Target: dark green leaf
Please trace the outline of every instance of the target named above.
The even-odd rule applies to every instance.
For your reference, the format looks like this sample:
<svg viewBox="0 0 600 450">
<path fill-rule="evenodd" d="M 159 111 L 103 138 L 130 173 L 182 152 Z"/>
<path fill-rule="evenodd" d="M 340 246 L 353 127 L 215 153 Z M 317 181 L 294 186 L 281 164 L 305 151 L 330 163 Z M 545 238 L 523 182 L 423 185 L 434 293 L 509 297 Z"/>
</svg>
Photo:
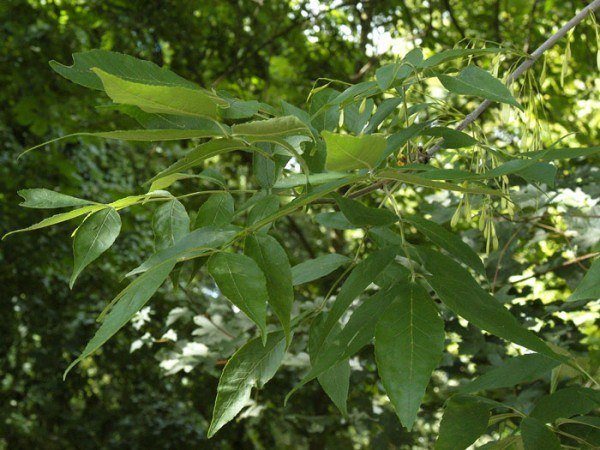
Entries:
<svg viewBox="0 0 600 450">
<path fill-rule="evenodd" d="M 59 74 L 73 82 L 92 89 L 103 90 L 102 80 L 90 69 L 98 68 L 110 74 L 125 78 L 134 82 L 159 85 L 187 87 L 191 89 L 198 88 L 194 83 L 185 79 L 165 68 L 160 67 L 150 61 L 142 60 L 120 53 L 97 49 L 89 51 L 74 53 L 73 57 L 74 65 L 66 66 L 54 61 L 50 61 L 50 66 Z"/>
<path fill-rule="evenodd" d="M 342 212 L 336 212 L 329 212 L 319 213 L 314 216 L 313 220 L 320 225 L 328 228 L 339 229 L 355 229 L 360 227 L 351 223 Z"/>
<path fill-rule="evenodd" d="M 442 144 L 444 148 L 449 148 L 456 149 L 475 145 L 479 142 L 467 134 L 461 131 L 445 127 L 433 127 L 424 129 L 419 133 L 422 135 L 440 137 L 444 139 Z"/>
<path fill-rule="evenodd" d="M 351 133 L 356 134 L 362 133 L 371 115 L 374 104 L 373 99 L 367 99 L 364 105 L 363 104 L 351 103 L 344 108 L 344 125 Z"/>
<path fill-rule="evenodd" d="M 351 223 L 360 227 L 371 226 L 381 226 L 391 224 L 399 220 L 399 217 L 391 211 L 385 208 L 376 208 L 368 207 L 357 201 L 337 194 L 332 194 L 341 211 L 348 220 Z"/>
<path fill-rule="evenodd" d="M 457 77 L 452 77 L 445 75 L 438 75 L 438 77 L 445 88 L 456 94 L 463 95 L 470 95 L 512 105 L 522 109 L 522 107 L 515 99 L 509 90 L 501 81 L 494 77 L 488 72 L 476 66 L 470 65 L 463 69 Z"/>
<path fill-rule="evenodd" d="M 155 210 L 153 218 L 154 245 L 156 251 L 169 247 L 173 245 L 190 231 L 190 219 L 184 206 L 177 199 L 173 199 L 166 202 Z"/>
<path fill-rule="evenodd" d="M 77 278 L 84 268 L 96 259 L 112 245 L 120 233 L 121 225 L 121 220 L 119 214 L 112 208 L 106 208 L 91 214 L 86 218 L 75 234 L 73 245 L 74 259 L 74 266 L 69 285 L 72 288 Z"/>
<path fill-rule="evenodd" d="M 212 437 L 216 432 L 235 417 L 249 401 L 252 386 L 262 387 L 272 378 L 281 364 L 285 353 L 285 337 L 283 332 L 270 333 L 264 346 L 258 338 L 249 341 L 234 354 L 228 361 L 220 377 L 212 420 L 208 432 L 208 438 Z"/>
<path fill-rule="evenodd" d="M 415 215 L 401 218 L 414 226 L 429 239 L 436 244 L 447 251 L 451 255 L 458 260 L 482 274 L 485 274 L 484 266 L 478 255 L 457 235 L 447 230 L 436 223 Z"/>
<path fill-rule="evenodd" d="M 522 419 L 520 426 L 523 443 L 525 450 L 561 450 L 561 445 L 559 440 L 553 432 L 542 423 L 535 419 L 530 417 L 526 417 Z"/>
<path fill-rule="evenodd" d="M 350 262 L 350 259 L 346 256 L 334 253 L 320 256 L 316 258 L 307 260 L 293 267 L 292 270 L 293 285 L 296 286 L 318 279 L 327 275 L 338 269 L 340 267 Z"/>
<path fill-rule="evenodd" d="M 199 257 L 204 256 L 212 250 L 219 248 L 227 243 L 240 233 L 241 229 L 237 227 L 228 225 L 221 225 L 219 226 L 211 226 L 199 228 L 184 236 L 172 246 L 163 249 L 155 253 L 143 263 L 133 270 L 129 272 L 126 276 L 130 276 L 144 272 L 157 265 L 167 261 L 179 262 Z"/>
<path fill-rule="evenodd" d="M 74 361 L 70 365 L 66 370 L 64 376 L 79 362 L 93 353 L 107 341 L 120 329 L 145 305 L 167 278 L 174 267 L 176 262 L 173 260 L 168 260 L 154 266 L 149 270 L 134 280 L 122 291 L 117 296 L 111 303 L 113 306 L 103 319 L 102 323 L 92 339 L 88 343 L 79 357 Z"/>
<path fill-rule="evenodd" d="M 487 372 L 461 388 L 459 392 L 466 393 L 472 393 L 483 390 L 487 390 L 510 387 L 523 383 L 531 382 L 549 373 L 552 369 L 560 364 L 559 362 L 541 354 L 531 353 L 510 358 L 502 365 Z"/>
<path fill-rule="evenodd" d="M 464 396 L 454 396 L 447 402 L 442 420 L 440 424 L 439 435 L 435 445 L 435 450 L 452 450 L 465 449 L 470 446 L 474 441 L 486 431 L 488 425 L 489 413 L 489 406 L 474 397 Z"/>
<path fill-rule="evenodd" d="M 567 300 L 568 302 L 572 302 L 584 300 L 594 300 L 600 298 L 600 258 L 597 258 L 592 264 L 590 268 L 586 273 L 584 277 L 571 296 Z"/>
<path fill-rule="evenodd" d="M 221 252 L 212 255 L 207 264 L 208 270 L 222 293 L 226 297 L 249 317 L 259 328 L 264 342 L 267 338 L 266 329 L 266 306 L 268 298 L 267 283 L 264 273 L 253 259 L 245 255 Z"/>
<path fill-rule="evenodd" d="M 289 345 L 291 335 L 290 320 L 294 297 L 291 267 L 286 253 L 276 239 L 271 236 L 264 234 L 249 235 L 246 239 L 244 250 L 246 254 L 254 260 L 265 275 L 268 294 L 269 303 L 279 320 L 286 335 L 286 341 Z"/>
<path fill-rule="evenodd" d="M 211 195 L 200 207 L 195 219 L 194 228 L 199 228 L 207 226 L 212 226 L 216 227 L 225 225 L 231 223 L 234 215 L 234 198 L 227 192 L 219 192 Z"/>
<path fill-rule="evenodd" d="M 94 204 L 94 202 L 74 197 L 68 195 L 42 188 L 36 189 L 27 189 L 19 190 L 18 193 L 24 200 L 24 202 L 20 203 L 20 206 L 30 208 L 48 209 L 78 206 L 89 205 Z"/>
<path fill-rule="evenodd" d="M 508 310 L 497 300 L 481 288 L 469 273 L 451 258 L 429 249 L 420 248 L 419 253 L 425 264 L 426 269 L 432 274 L 428 279 L 429 283 L 443 302 L 454 312 L 481 329 L 507 340 L 560 361 L 566 360 L 552 351 L 547 344 L 530 331 L 524 328 Z"/>
<path fill-rule="evenodd" d="M 387 309 L 377 324 L 375 332 L 375 353 L 378 371 L 387 394 L 401 422 L 408 430 L 412 428 L 432 373 L 437 366 L 443 353 L 445 337 L 443 320 L 439 316 L 436 305 L 425 290 L 419 285 L 412 283 L 404 288 L 398 297 Z"/>
<path fill-rule="evenodd" d="M 546 395 L 539 400 L 531 413 L 531 417 L 535 418 L 544 423 L 552 423 L 560 418 L 568 418 L 577 415 L 582 415 L 600 409 L 600 391 L 576 386 L 577 387 L 570 387 L 556 391 L 554 393 Z"/>
<path fill-rule="evenodd" d="M 403 101 L 403 97 L 395 97 L 384 100 L 377 108 L 375 113 L 369 122 L 368 126 L 364 131 L 365 134 L 369 134 L 375 132 L 377 128 L 388 116 L 392 114 Z"/>
</svg>

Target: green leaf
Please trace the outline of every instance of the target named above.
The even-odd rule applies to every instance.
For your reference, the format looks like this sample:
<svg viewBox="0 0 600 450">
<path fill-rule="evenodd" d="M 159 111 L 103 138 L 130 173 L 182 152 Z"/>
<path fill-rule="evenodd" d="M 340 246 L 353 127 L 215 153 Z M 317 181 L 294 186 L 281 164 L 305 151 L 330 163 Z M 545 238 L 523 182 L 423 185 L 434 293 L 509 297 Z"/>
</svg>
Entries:
<svg viewBox="0 0 600 450">
<path fill-rule="evenodd" d="M 552 431 L 542 423 L 535 419 L 530 417 L 526 417 L 522 419 L 520 426 L 523 443 L 525 450 L 561 450 L 561 446 L 560 441 Z"/>
<path fill-rule="evenodd" d="M 600 258 L 597 258 L 592 264 L 590 268 L 586 273 L 584 277 L 571 296 L 566 300 L 570 302 L 580 301 L 584 300 L 588 301 L 600 298 Z"/>
<path fill-rule="evenodd" d="M 524 108 L 515 100 L 510 91 L 501 81 L 494 77 L 488 72 L 476 66 L 470 65 L 463 69 L 457 77 L 453 77 L 441 74 L 438 77 L 444 87 L 451 92 L 461 95 L 470 95 L 479 97 L 498 102 L 505 103 L 515 106 L 520 109 Z"/>
<path fill-rule="evenodd" d="M 128 130 L 121 130 L 101 132 L 81 132 L 62 136 L 42 143 L 29 148 L 19 154 L 19 158 L 32 151 L 52 143 L 71 138 L 80 136 L 85 137 L 87 136 L 92 137 L 130 141 L 163 141 L 222 136 L 225 136 L 225 128 L 211 127 L 204 129 L 197 130 L 177 129 Z"/>
<path fill-rule="evenodd" d="M 270 140 L 274 138 L 282 138 L 299 135 L 311 136 L 310 130 L 301 120 L 294 116 L 284 116 L 263 120 L 242 123 L 233 125 L 231 133 L 235 136 L 242 136 L 248 138 L 252 138 L 253 142 L 259 142 L 263 139 Z"/>
<path fill-rule="evenodd" d="M 219 227 L 231 223 L 234 215 L 234 199 L 227 191 L 213 194 L 201 205 L 195 218 L 194 229 L 209 226 Z"/>
<path fill-rule="evenodd" d="M 77 230 L 73 241 L 74 265 L 72 275 L 70 279 L 69 286 L 72 288 L 77 278 L 84 268 L 96 259 L 109 248 L 110 248 L 120 233 L 121 227 L 121 220 L 119 215 L 114 208 L 106 208 L 97 211 L 88 216 Z"/>
<path fill-rule="evenodd" d="M 307 179 L 306 175 L 302 174 L 293 174 L 278 181 L 272 186 L 276 189 L 289 189 L 295 187 L 306 185 Z M 347 173 L 337 172 L 327 172 L 323 173 L 308 174 L 308 181 L 310 185 L 318 185 L 343 178 L 347 176 Z"/>
<path fill-rule="evenodd" d="M 428 121 L 423 123 L 413 124 L 401 130 L 400 132 L 392 134 L 387 138 L 386 143 L 386 148 L 382 156 L 381 160 L 385 159 L 385 158 L 394 153 L 398 152 L 408 141 L 414 137 L 419 135 L 423 129 L 429 125 Z"/>
<path fill-rule="evenodd" d="M 432 127 L 423 129 L 420 133 L 422 135 L 440 137 L 444 139 L 442 144 L 444 148 L 450 148 L 455 149 L 472 146 L 478 144 L 478 141 L 467 134 L 461 131 L 445 127 Z"/>
<path fill-rule="evenodd" d="M 553 148 L 530 152 L 526 152 L 522 154 L 523 157 L 532 158 L 538 158 L 543 161 L 547 161 L 569 159 L 592 156 L 600 152 L 600 145 L 595 147 L 579 148 Z"/>
<path fill-rule="evenodd" d="M 500 366 L 490 370 L 474 380 L 460 388 L 460 393 L 472 393 L 483 390 L 490 390 L 494 389 L 512 387 L 522 383 L 531 382 L 542 377 L 560 364 L 559 362 L 546 356 L 535 353 L 517 356 L 510 358 Z"/>
<path fill-rule="evenodd" d="M 68 207 L 88 205 L 96 203 L 57 192 L 42 188 L 38 188 L 36 189 L 24 189 L 18 191 L 18 195 L 24 199 L 24 202 L 20 203 L 20 206 L 30 208 L 48 209 Z"/>
<path fill-rule="evenodd" d="M 351 223 L 342 212 L 337 211 L 335 212 L 325 212 L 316 214 L 312 219 L 318 224 L 328 228 L 339 229 L 343 230 L 348 229 L 355 229 L 360 227 Z"/>
<path fill-rule="evenodd" d="M 314 132 L 318 133 L 324 130 L 332 130 L 338 126 L 340 114 L 339 106 L 333 102 L 340 95 L 339 91 L 329 88 L 325 88 L 313 95 L 310 104 L 309 113 L 310 111 L 310 123 Z"/>
<path fill-rule="evenodd" d="M 240 233 L 241 228 L 229 225 L 221 225 L 219 226 L 210 226 L 199 228 L 184 236 L 172 246 L 159 250 L 138 267 L 128 273 L 126 276 L 132 276 L 146 271 L 157 265 L 167 261 L 179 262 L 203 256 L 215 249 L 228 243 Z"/>
<path fill-rule="evenodd" d="M 403 97 L 395 97 L 384 100 L 377 108 L 375 113 L 369 122 L 368 126 L 364 130 L 364 134 L 370 134 L 376 131 L 378 127 L 386 118 L 392 114 L 403 101 Z"/>
<path fill-rule="evenodd" d="M 386 90 L 390 88 L 395 81 L 403 80 L 413 73 L 423 63 L 423 55 L 421 49 L 413 49 L 404 56 L 401 62 L 387 65 L 382 67 L 376 71 L 376 80 L 381 90 Z"/>
<path fill-rule="evenodd" d="M 281 364 L 285 353 L 285 337 L 283 332 L 270 333 L 264 346 L 258 338 L 249 341 L 234 354 L 228 361 L 221 375 L 217 389 L 217 395 L 214 407 L 212 420 L 208 432 L 208 438 L 212 437 L 220 429 L 237 415 L 247 403 L 250 398 L 252 386 L 262 387 L 272 378 Z"/>
<path fill-rule="evenodd" d="M 429 283 L 442 301 L 455 313 L 481 329 L 504 339 L 555 359 L 564 362 L 565 358 L 554 353 L 547 344 L 530 331 L 524 328 L 516 319 L 498 300 L 482 289 L 469 273 L 451 258 L 435 251 L 420 247 L 418 251 L 424 262 L 426 269 L 432 274 L 428 278 Z"/>
<path fill-rule="evenodd" d="M 368 123 L 375 102 L 371 99 L 367 99 L 364 105 L 355 103 L 351 103 L 344 108 L 344 125 L 351 133 L 360 134 Z"/>
<path fill-rule="evenodd" d="M 501 191 L 484 187 L 480 187 L 475 185 L 463 186 L 455 184 L 430 180 L 418 175 L 410 174 L 391 169 L 386 169 L 377 174 L 378 179 L 390 179 L 400 181 L 408 184 L 412 184 L 431 188 L 475 194 L 501 196 L 505 195 Z"/>
<path fill-rule="evenodd" d="M 489 415 L 489 406 L 474 397 L 464 396 L 454 396 L 447 402 L 440 426 L 439 435 L 435 445 L 435 450 L 452 450 L 465 449 L 470 446 L 474 441 L 486 431 L 488 425 Z"/>
<path fill-rule="evenodd" d="M 327 150 L 326 167 L 327 171 L 346 171 L 365 168 L 370 169 L 374 167 L 380 158 L 386 146 L 386 141 L 384 137 L 380 135 L 367 135 L 355 136 L 338 134 L 323 130 L 322 135 L 325 141 Z"/>
<path fill-rule="evenodd" d="M 12 234 L 35 230 L 54 225 L 91 213 L 98 211 L 107 207 L 106 205 L 92 205 L 78 208 L 74 210 L 54 215 L 28 227 L 21 229 L 12 231 L 6 234 L 2 237 L 2 241 Z"/>
<path fill-rule="evenodd" d="M 91 70 L 101 78 L 106 94 L 116 103 L 137 106 L 146 112 L 205 117 L 217 119 L 218 115 L 218 106 L 226 106 L 227 102 L 198 89 L 191 89 L 186 87 L 176 86 L 157 85 L 137 83 L 115 76 L 96 68 Z"/>
<path fill-rule="evenodd" d="M 291 268 L 293 284 L 295 286 L 310 282 L 328 275 L 342 266 L 347 264 L 352 260 L 344 255 L 332 253 L 334 254 L 323 255 L 316 258 L 307 260 Z"/>
<path fill-rule="evenodd" d="M 462 262 L 480 273 L 485 275 L 484 265 L 478 255 L 457 235 L 447 230 L 439 224 L 415 215 L 401 218 L 417 228 L 417 230 L 426 236 L 430 240 L 445 250 L 456 259 Z"/>
<path fill-rule="evenodd" d="M 251 100 L 247 101 L 238 99 L 225 97 L 224 99 L 228 102 L 228 106 L 219 111 L 221 116 L 226 119 L 235 120 L 253 117 L 255 115 L 259 112 L 260 104 L 257 100 Z"/>
<path fill-rule="evenodd" d="M 186 210 L 179 200 L 173 199 L 166 202 L 157 208 L 153 216 L 154 247 L 156 251 L 172 246 L 184 236 L 190 232 L 190 220 Z"/>
<path fill-rule="evenodd" d="M 249 147 L 245 142 L 235 139 L 215 139 L 208 142 L 201 144 L 190 151 L 181 159 L 176 162 L 166 169 L 162 171 L 151 179 L 150 183 L 165 176 L 184 171 L 201 165 L 207 159 L 225 153 L 238 150 L 252 151 L 253 147 Z"/>
<path fill-rule="evenodd" d="M 164 190 L 166 189 L 176 182 L 180 180 L 192 178 L 198 178 L 198 176 L 191 174 L 176 173 L 160 178 L 153 182 L 147 192 L 151 192 L 159 190 Z"/>
<path fill-rule="evenodd" d="M 250 226 L 274 214 L 279 210 L 280 204 L 279 198 L 275 195 L 270 194 L 260 200 L 253 206 L 248 215 L 247 220 L 247 225 Z M 266 227 L 261 227 L 261 231 L 267 231 L 269 227 L 265 226 Z"/>
<path fill-rule="evenodd" d="M 330 310 L 327 315 L 320 341 L 315 343 L 315 349 L 317 353 L 320 351 L 321 347 L 333 329 L 335 325 L 354 300 L 367 288 L 384 269 L 393 262 L 397 253 L 397 248 L 388 248 L 377 251 L 371 254 L 354 268 L 342 286 Z"/>
<path fill-rule="evenodd" d="M 399 217 L 391 211 L 385 208 L 376 208 L 368 207 L 357 201 L 337 194 L 332 194 L 341 211 L 348 220 L 351 223 L 360 227 L 373 226 L 379 226 L 388 225 L 398 221 Z"/>
<path fill-rule="evenodd" d="M 318 378 L 319 383 L 325 392 L 344 416 L 348 416 L 347 403 L 351 371 L 349 360 L 346 359 L 339 362 L 321 374 Z"/>
<path fill-rule="evenodd" d="M 222 293 L 226 297 L 241 310 L 259 327 L 264 343 L 267 337 L 266 328 L 266 305 L 268 300 L 267 283 L 265 275 L 255 261 L 249 257 L 241 254 L 219 252 L 211 256 L 207 264 L 208 270 Z"/>
<path fill-rule="evenodd" d="M 144 111 L 138 107 L 131 105 L 113 104 L 102 107 L 102 109 L 118 111 L 131 117 L 143 127 L 147 129 L 184 130 L 212 130 L 213 135 L 224 135 L 223 130 L 229 130 L 228 126 L 203 117 L 191 116 L 183 116 L 170 114 L 150 113 Z"/>
<path fill-rule="evenodd" d="M 142 275 L 134 280 L 122 291 L 117 296 L 111 303 L 112 309 L 108 312 L 94 336 L 88 343 L 81 354 L 65 371 L 64 376 L 78 363 L 93 353 L 107 341 L 120 329 L 145 305 L 167 278 L 175 265 L 175 261 L 171 260 L 167 260 L 153 267 Z"/>
<path fill-rule="evenodd" d="M 569 418 L 576 415 L 582 415 L 600 409 L 600 392 L 589 388 L 574 386 L 558 390 L 539 399 L 530 415 L 536 419 L 543 423 L 552 423 L 560 418 Z"/>
<path fill-rule="evenodd" d="M 419 285 L 411 283 L 386 310 L 377 324 L 375 332 L 375 353 L 378 371 L 387 394 L 401 422 L 408 430 L 412 428 L 432 373 L 437 366 L 443 353 L 445 340 L 444 323 L 438 313 L 437 307 L 426 291 Z"/>
<path fill-rule="evenodd" d="M 385 312 L 387 307 L 400 295 L 401 290 L 406 289 L 408 280 L 399 280 L 400 282 L 389 289 L 380 291 L 364 300 L 351 315 L 346 325 L 340 330 L 337 322 L 330 327 L 328 323 L 329 315 L 326 316 L 324 321 L 317 325 L 319 329 L 311 343 L 311 356 L 313 360 L 311 369 L 288 395 L 289 396 L 303 385 L 318 377 L 337 364 L 353 356 L 373 339 L 377 323 Z"/>
<path fill-rule="evenodd" d="M 467 56 L 475 56 L 492 53 L 499 53 L 503 51 L 502 49 L 498 48 L 466 49 L 458 48 L 460 49 L 451 49 L 440 52 L 421 62 L 420 67 L 425 68 L 431 68 L 444 63 Z"/>
<path fill-rule="evenodd" d="M 160 67 L 149 61 L 142 60 L 120 53 L 97 49 L 89 51 L 74 53 L 73 57 L 74 65 L 66 66 L 55 61 L 50 62 L 51 69 L 73 82 L 92 89 L 103 90 L 103 85 L 100 79 L 91 69 L 98 68 L 108 73 L 139 83 L 186 87 L 192 89 L 196 88 L 195 84 L 181 77 L 168 69 Z"/>
<path fill-rule="evenodd" d="M 246 239 L 244 250 L 246 255 L 252 258 L 265 275 L 268 294 L 269 303 L 279 320 L 286 335 L 286 343 L 289 345 L 291 334 L 290 320 L 294 298 L 291 267 L 286 253 L 276 239 L 271 236 L 264 234 L 249 235 Z"/>
</svg>

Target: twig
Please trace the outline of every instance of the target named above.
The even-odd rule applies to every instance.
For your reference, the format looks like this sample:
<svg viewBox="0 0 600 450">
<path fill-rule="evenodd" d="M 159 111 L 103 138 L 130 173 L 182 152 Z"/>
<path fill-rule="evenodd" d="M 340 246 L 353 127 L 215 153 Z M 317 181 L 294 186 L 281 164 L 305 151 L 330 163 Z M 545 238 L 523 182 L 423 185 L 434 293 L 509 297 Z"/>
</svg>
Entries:
<svg viewBox="0 0 600 450">
<path fill-rule="evenodd" d="M 511 281 L 511 284 L 517 284 L 526 280 L 537 277 L 556 270 L 559 269 L 570 266 L 570 265 L 577 264 L 583 260 L 587 260 L 600 255 L 600 252 L 593 252 L 576 258 L 572 260 L 567 261 L 559 266 L 551 267 L 542 271 L 536 273 L 522 278 L 517 280 Z"/>
<path fill-rule="evenodd" d="M 507 78 L 507 85 L 509 85 L 521 76 L 525 72 L 542 56 L 544 52 L 551 48 L 573 28 L 586 18 L 587 15 L 593 12 L 600 7 L 600 0 L 594 0 L 584 8 L 553 35 L 549 38 L 532 53 L 529 58 L 519 65 L 515 71 Z M 464 129 L 478 118 L 493 102 L 489 100 L 485 100 L 473 111 L 469 114 L 463 120 L 455 129 L 459 131 Z M 426 152 L 429 159 L 436 154 L 442 147 L 441 141 Z"/>
</svg>

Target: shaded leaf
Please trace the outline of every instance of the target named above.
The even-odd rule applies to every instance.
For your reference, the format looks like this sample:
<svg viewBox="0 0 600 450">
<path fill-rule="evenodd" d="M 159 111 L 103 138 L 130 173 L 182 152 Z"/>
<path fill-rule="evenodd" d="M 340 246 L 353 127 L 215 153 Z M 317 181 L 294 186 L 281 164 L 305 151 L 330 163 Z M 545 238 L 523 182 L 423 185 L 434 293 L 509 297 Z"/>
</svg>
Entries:
<svg viewBox="0 0 600 450">
<path fill-rule="evenodd" d="M 584 277 L 567 301 L 572 302 L 583 300 L 592 300 L 600 298 L 600 258 L 597 258 L 592 264 L 590 268 L 586 273 Z"/>
<path fill-rule="evenodd" d="M 419 248 L 418 252 L 425 264 L 426 269 L 432 274 L 427 278 L 430 284 L 440 298 L 451 310 L 479 328 L 509 341 L 563 362 L 565 358 L 556 354 L 539 338 L 533 333 L 522 326 L 516 319 L 498 300 L 482 289 L 469 273 L 451 258 L 429 249 Z"/>
<path fill-rule="evenodd" d="M 472 393 L 483 390 L 487 390 L 510 387 L 523 383 L 531 382 L 544 376 L 560 363 L 541 354 L 531 353 L 510 358 L 500 366 L 492 369 L 482 375 L 459 389 L 461 393 Z"/>
<path fill-rule="evenodd" d="M 168 69 L 160 67 L 149 61 L 141 60 L 125 54 L 97 49 L 88 51 L 73 53 L 73 66 L 66 66 L 55 61 L 50 62 L 51 69 L 73 82 L 92 89 L 103 90 L 103 85 L 100 79 L 91 69 L 98 68 L 110 74 L 116 75 L 138 83 L 186 87 L 191 89 L 198 88 L 194 83 L 183 78 Z"/>
<path fill-rule="evenodd" d="M 216 227 L 226 225 L 232 222 L 234 214 L 234 198 L 227 192 L 214 193 L 203 203 L 199 209 L 195 219 L 194 225 L 194 229 L 208 226 L 212 226 Z"/>
<path fill-rule="evenodd" d="M 173 198 L 157 208 L 153 216 L 154 247 L 156 251 L 172 246 L 190 231 L 190 220 L 186 210 L 179 200 Z"/>
<path fill-rule="evenodd" d="M 401 422 L 408 430 L 412 428 L 432 373 L 440 361 L 444 348 L 445 335 L 443 322 L 433 301 L 421 286 L 412 283 L 401 291 L 399 296 L 389 306 L 377 324 L 375 332 L 375 353 L 378 371 L 387 394 Z"/>
<path fill-rule="evenodd" d="M 435 450 L 452 450 L 465 449 L 470 446 L 474 441 L 486 431 L 488 425 L 489 413 L 489 406 L 475 397 L 463 396 L 453 396 L 446 404 L 440 427 L 438 438 L 435 445 Z"/>
<path fill-rule="evenodd" d="M 211 422 L 208 432 L 208 438 L 212 437 L 220 429 L 237 415 L 247 403 L 250 398 L 252 386 L 262 387 L 272 378 L 281 364 L 285 351 L 285 337 L 283 332 L 269 333 L 264 346 L 258 338 L 251 339 L 230 358 L 224 368 L 220 378 Z"/>
<path fill-rule="evenodd" d="M 211 256 L 207 264 L 208 270 L 222 293 L 226 297 L 241 310 L 259 327 L 264 343 L 267 337 L 266 330 L 266 306 L 268 298 L 267 285 L 265 275 L 255 261 L 249 257 L 241 254 L 219 252 Z"/>
<path fill-rule="evenodd" d="M 120 233 L 121 227 L 121 220 L 119 214 L 112 208 L 106 208 L 95 212 L 88 216 L 77 230 L 73 241 L 74 264 L 73 271 L 68 285 L 72 288 L 78 276 L 83 270 L 88 265 L 96 259 L 112 245 Z"/>
<path fill-rule="evenodd" d="M 402 217 L 403 220 L 413 225 L 419 232 L 423 233 L 426 237 L 439 246 L 447 251 L 453 257 L 482 274 L 485 274 L 484 265 L 479 257 L 458 235 L 447 230 L 440 225 L 434 222 L 415 215 L 411 216 Z"/>
<path fill-rule="evenodd" d="M 568 387 L 547 395 L 538 400 L 533 409 L 530 415 L 536 419 L 543 423 L 551 423 L 560 418 L 569 418 L 576 415 L 582 415 L 600 408 L 600 392 L 592 389 L 580 387 Z"/>
<path fill-rule="evenodd" d="M 530 417 L 526 417 L 522 419 L 520 426 L 523 443 L 525 450 L 559 450 L 562 448 L 559 440 L 553 432 L 542 423 L 535 419 Z"/>
<path fill-rule="evenodd" d="M 111 301 L 112 308 L 105 316 L 99 328 L 93 337 L 88 343 L 80 355 L 66 370 L 64 376 L 78 363 L 93 353 L 99 348 L 130 320 L 148 301 L 163 283 L 169 275 L 175 265 L 175 261 L 171 260 L 167 260 L 155 266 L 134 280 Z"/>
<path fill-rule="evenodd" d="M 24 189 L 18 191 L 18 195 L 24 199 L 24 202 L 20 203 L 20 206 L 30 208 L 48 209 L 68 207 L 88 205 L 96 203 L 57 192 L 42 188 L 38 188 L 36 189 Z"/>
<path fill-rule="evenodd" d="M 233 125 L 232 130 L 233 135 L 237 136 L 252 137 L 256 141 L 263 139 L 270 140 L 274 138 L 283 138 L 298 135 L 311 136 L 310 130 L 301 120 L 294 116 L 284 116 L 263 120 L 242 123 Z"/>
<path fill-rule="evenodd" d="M 391 211 L 383 207 L 381 208 L 376 208 L 368 207 L 357 201 L 337 194 L 332 194 L 341 211 L 348 220 L 351 223 L 360 227 L 371 226 L 381 226 L 391 224 L 399 220 L 399 217 Z"/>
<path fill-rule="evenodd" d="M 276 239 L 271 236 L 264 234 L 254 234 L 247 237 L 245 241 L 244 252 L 255 261 L 266 277 L 266 283 L 268 294 L 269 303 L 279 320 L 286 335 L 286 343 L 290 343 L 291 333 L 290 320 L 294 297 L 291 267 L 286 253 Z"/>
<path fill-rule="evenodd" d="M 469 65 L 462 70 L 457 77 L 453 77 L 441 74 L 438 77 L 444 87 L 455 94 L 464 95 L 470 95 L 512 105 L 517 107 L 523 109 L 521 105 L 516 101 L 507 87 L 499 80 L 486 71 L 473 65 Z"/>
<path fill-rule="evenodd" d="M 293 282 L 294 287 L 323 277 L 328 275 L 342 266 L 349 263 L 351 259 L 343 255 L 334 253 L 332 254 L 323 255 L 316 258 L 307 260 L 295 266 L 291 269 Z"/>
<path fill-rule="evenodd" d="M 359 226 L 351 223 L 341 211 L 334 212 L 325 212 L 316 214 L 313 218 L 314 221 L 320 225 L 329 228 L 345 230 L 346 229 L 354 229 L 359 228 Z"/>
</svg>

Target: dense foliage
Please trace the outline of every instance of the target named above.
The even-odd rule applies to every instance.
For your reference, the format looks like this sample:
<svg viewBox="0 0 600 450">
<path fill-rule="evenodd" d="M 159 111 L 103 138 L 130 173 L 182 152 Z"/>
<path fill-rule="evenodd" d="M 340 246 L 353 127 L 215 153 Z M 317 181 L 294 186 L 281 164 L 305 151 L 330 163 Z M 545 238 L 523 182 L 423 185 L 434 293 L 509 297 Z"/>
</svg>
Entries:
<svg viewBox="0 0 600 450">
<path fill-rule="evenodd" d="M 195 75 L 190 46 L 192 31 L 210 43 L 213 33 L 226 37 L 232 8 L 219 2 L 191 13 L 223 29 L 218 32 L 185 21 L 169 41 L 149 37 L 150 58 L 176 71 L 102 49 L 74 54 L 72 67 L 61 49 L 44 50 L 61 61 L 50 66 L 67 79 L 107 94 L 84 97 L 65 86 L 42 93 L 5 93 L 8 113 L 2 117 L 6 144 L 4 175 L 3 228 L 13 229 L 33 215 L 14 209 L 17 188 L 29 208 L 61 208 L 29 230 L 78 219 L 73 237 L 74 271 L 67 275 L 67 239 L 48 232 L 43 238 L 8 237 L 2 249 L 6 320 L 2 397 L 7 399 L 4 444 L 74 446 L 79 439 L 89 439 L 93 446 L 192 446 L 226 426 L 205 446 L 314 448 L 416 446 L 462 449 L 476 441 L 486 447 L 545 448 L 593 446 L 597 441 L 598 332 L 596 327 L 599 261 L 589 267 L 598 250 L 597 171 L 592 161 L 597 152 L 597 91 L 575 92 L 595 83 L 589 46 L 568 42 L 564 57 L 548 56 L 510 90 L 501 81 L 524 56 L 508 42 L 501 45 L 474 40 L 453 50 L 433 52 L 447 31 L 434 25 L 449 19 L 458 34 L 466 34 L 450 8 L 437 19 L 430 3 L 420 16 L 377 2 L 331 8 L 281 2 L 234 11 L 254 17 L 243 30 L 250 35 L 245 52 L 207 46 L 202 75 Z M 429 19 L 428 31 L 411 36 L 424 47 L 387 60 L 380 54 L 364 59 L 378 26 L 399 13 L 412 33 L 419 20 Z M 61 5 L 59 21 L 54 9 L 21 2 L 18 7 L 42 12 L 65 33 L 91 29 L 110 10 Z M 451 127 L 479 98 L 504 104 L 462 133 Z M 13 158 L 45 135 L 54 137 L 83 129 L 93 129 L 26 154 L 17 165 Z M 95 334 L 76 361 L 82 364 L 62 382 L 60 372 L 95 328 Z M 126 51 L 130 46 L 110 27 L 101 46 Z M 266 23 L 278 29 L 258 47 L 250 33 Z M 14 34 L 5 46 L 20 55 L 24 40 L 35 39 L 35 33 Z M 30 64 L 32 88 L 46 90 L 48 73 L 38 82 L 37 62 Z M 106 306 L 125 270 L 132 281 Z M 514 19 L 535 23 L 535 7 L 523 15 L 508 9 Z M 593 42 L 595 22 L 590 18 L 580 35 Z M 336 35 L 345 26 L 358 31 L 359 41 Z M 193 8 L 182 1 L 169 10 L 176 21 L 179 8 Z M 145 33 L 167 33 L 139 25 Z M 114 334 L 132 318 L 133 326 Z M 282 56 L 268 56 L 277 45 Z M 232 39 L 241 39 L 232 22 Z M 536 38 L 533 26 L 525 42 Z M 16 19 L 7 25 L 21 31 Z"/>
</svg>

